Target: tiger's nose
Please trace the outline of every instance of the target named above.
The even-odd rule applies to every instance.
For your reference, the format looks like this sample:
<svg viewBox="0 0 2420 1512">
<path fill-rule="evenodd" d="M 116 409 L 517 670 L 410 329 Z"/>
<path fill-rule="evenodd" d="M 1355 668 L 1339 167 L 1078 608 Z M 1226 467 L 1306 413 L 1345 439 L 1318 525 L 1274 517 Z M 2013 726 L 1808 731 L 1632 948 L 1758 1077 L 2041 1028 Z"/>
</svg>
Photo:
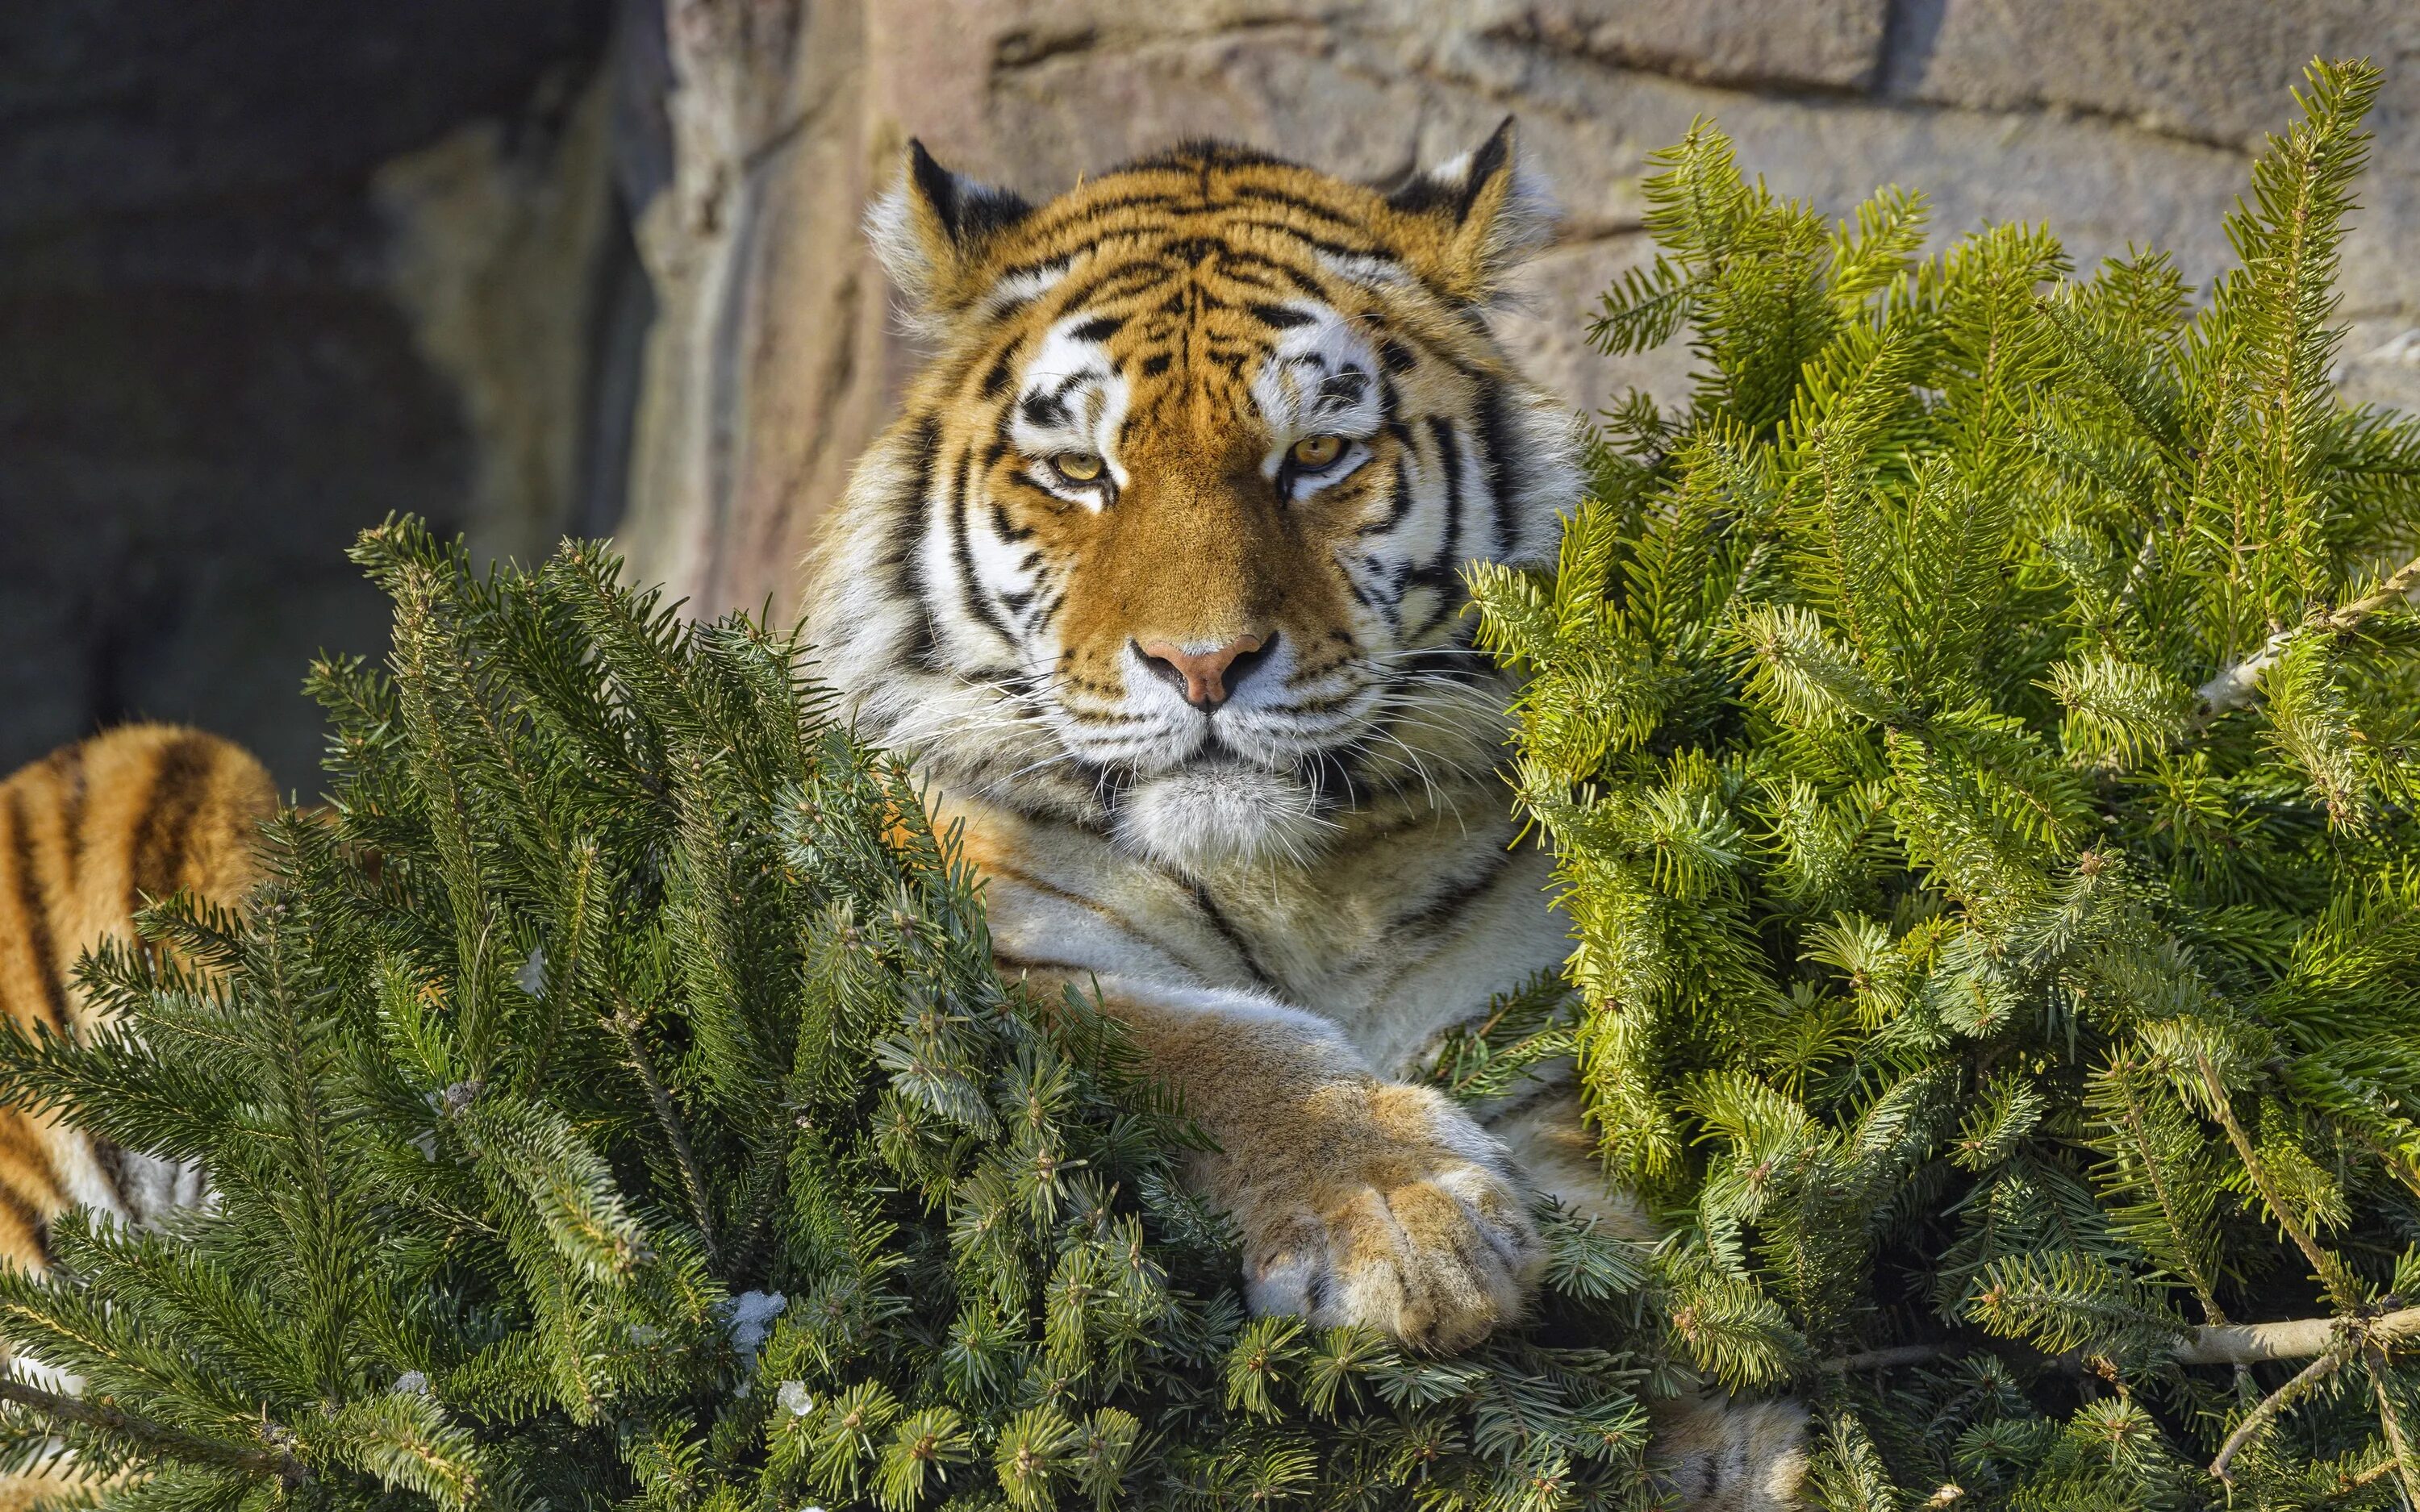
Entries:
<svg viewBox="0 0 2420 1512">
<path fill-rule="evenodd" d="M 1230 698 L 1236 686 L 1265 661 L 1276 638 L 1274 634 L 1265 639 L 1246 635 L 1208 652 L 1189 653 L 1163 640 L 1136 645 L 1137 653 L 1151 671 L 1181 691 L 1189 704 L 1213 713 Z"/>
</svg>

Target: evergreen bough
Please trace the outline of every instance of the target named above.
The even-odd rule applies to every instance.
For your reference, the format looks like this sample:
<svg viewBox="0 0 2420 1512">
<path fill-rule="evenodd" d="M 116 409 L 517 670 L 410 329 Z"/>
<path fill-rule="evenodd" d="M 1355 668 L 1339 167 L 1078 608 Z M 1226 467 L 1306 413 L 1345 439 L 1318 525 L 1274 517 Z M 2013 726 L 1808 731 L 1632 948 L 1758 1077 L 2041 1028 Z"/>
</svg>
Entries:
<svg viewBox="0 0 2420 1512">
<path fill-rule="evenodd" d="M 1645 1255 L 1548 1211 L 1552 1281 L 1535 1327 L 1456 1360 L 1416 1359 L 1371 1334 L 1246 1317 L 1233 1238 L 1173 1179 L 1196 1135 L 1084 995 L 1040 1001 L 996 973 L 972 877 L 926 821 L 907 768 L 836 726 L 798 646 L 741 617 L 696 626 L 626 588 L 600 548 L 571 546 L 538 572 L 481 576 L 409 520 L 365 534 L 354 554 L 396 602 L 390 671 L 331 660 L 309 682 L 331 719 L 326 807 L 279 817 L 267 836 L 273 877 L 242 919 L 178 899 L 141 918 L 146 945 L 88 959 L 82 980 L 116 1025 L 84 1044 L 18 1033 L 0 1041 L 0 1098 L 51 1109 L 104 1138 L 205 1166 L 215 1200 L 150 1233 L 69 1215 L 50 1277 L 0 1273 L 0 1330 L 23 1355 L 82 1379 L 77 1396 L 0 1379 L 0 1429 L 19 1469 L 70 1455 L 105 1506 L 145 1512 L 270 1508 L 988 1509 L 1315 1506 L 1549 1512 L 1644 1497 L 1642 1392 L 1682 1383 L 1655 1356 Z M 1469 1044 L 1444 1069 L 1465 1095 L 1482 1095 L 1519 1057 Z"/>
<path fill-rule="evenodd" d="M 1519 797 L 1555 849 L 1575 939 L 1578 1063 L 1610 1173 L 1655 1197 L 1676 1229 L 1658 1259 L 1678 1340 L 1702 1368 L 1734 1384 L 1797 1388 L 1818 1408 L 1812 1500 L 1828 1508 L 2389 1507 L 2420 1500 L 2420 426 L 2337 397 L 2335 273 L 2379 72 L 2366 64 L 2313 65 L 2299 123 L 2269 144 L 2227 227 L 2239 260 L 2199 304 L 2164 255 L 2133 252 L 2081 280 L 2046 230 L 1996 225 L 1925 258 L 1923 202 L 1885 191 L 1839 226 L 1742 177 L 1728 141 L 1705 124 L 1656 160 L 1648 223 L 1663 255 L 1611 291 L 1591 335 L 1610 354 L 1688 336 L 1698 373 L 1679 412 L 1635 396 L 1604 418 L 1587 500 L 1550 574 L 1480 573 L 1486 644 L 1532 675 L 1519 702 Z"/>
</svg>

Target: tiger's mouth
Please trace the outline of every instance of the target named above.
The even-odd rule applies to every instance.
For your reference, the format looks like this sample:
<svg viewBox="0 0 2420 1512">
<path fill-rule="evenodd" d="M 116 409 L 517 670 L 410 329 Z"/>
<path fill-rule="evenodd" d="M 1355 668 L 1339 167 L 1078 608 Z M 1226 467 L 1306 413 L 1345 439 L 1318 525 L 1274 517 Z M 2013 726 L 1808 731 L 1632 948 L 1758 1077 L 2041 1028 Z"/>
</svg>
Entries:
<svg viewBox="0 0 2420 1512">
<path fill-rule="evenodd" d="M 1120 785 L 1161 779 L 1193 779 L 1215 783 L 1232 770 L 1244 769 L 1292 779 L 1314 789 L 1330 786 L 1368 745 L 1372 722 L 1368 717 L 1325 717 L 1307 730 L 1304 722 L 1262 711 L 1247 721 L 1223 715 L 1178 720 L 1154 730 L 1144 738 L 1100 747 L 1062 737 L 1062 744 L 1078 761 Z"/>
<path fill-rule="evenodd" d="M 1150 775 L 1129 775 L 1115 801 L 1113 830 L 1118 842 L 1150 858 L 1198 874 L 1235 866 L 1280 862 L 1303 865 L 1314 860 L 1336 824 L 1326 815 L 1320 791 L 1293 768 L 1277 768 L 1204 750 Z"/>
<path fill-rule="evenodd" d="M 1215 721 L 1195 752 L 1176 764 L 1172 770 L 1203 769 L 1239 765 L 1272 771 L 1309 775 L 1307 770 L 1355 743 L 1355 732 L 1348 732 L 1331 740 L 1311 744 L 1297 739 L 1277 744 L 1265 738 L 1236 737 Z"/>
<path fill-rule="evenodd" d="M 1306 866 L 1317 860 L 1344 824 L 1345 814 L 1367 795 L 1362 771 L 1372 740 L 1366 717 L 1322 721 L 1321 739 L 1297 730 L 1267 731 L 1229 724 L 1223 713 L 1186 733 L 1186 749 L 1162 749 L 1156 760 L 1102 765 L 1114 836 L 1123 847 L 1196 875 L 1239 867 Z"/>
<path fill-rule="evenodd" d="M 1352 812 L 1384 795 L 1454 811 L 1498 764 L 1509 728 L 1508 691 L 1492 670 L 1459 652 L 1421 657 L 1384 656 L 1391 676 L 1326 678 L 1282 702 L 1233 701 L 1217 710 L 1125 705 L 1088 717 L 1063 705 L 1054 723 L 1060 747 L 1082 773 L 1116 841 L 1135 854 L 1197 875 L 1232 868 L 1311 864 L 1353 825 Z"/>
</svg>

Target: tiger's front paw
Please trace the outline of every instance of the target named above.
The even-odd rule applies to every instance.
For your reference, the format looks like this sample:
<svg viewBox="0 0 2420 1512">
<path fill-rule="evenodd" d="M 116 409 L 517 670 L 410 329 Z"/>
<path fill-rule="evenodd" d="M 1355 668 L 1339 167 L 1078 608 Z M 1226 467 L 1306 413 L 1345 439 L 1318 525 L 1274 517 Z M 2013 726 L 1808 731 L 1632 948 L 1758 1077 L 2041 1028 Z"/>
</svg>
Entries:
<svg viewBox="0 0 2420 1512">
<path fill-rule="evenodd" d="M 1438 1093 L 1426 1088 L 1372 1082 L 1334 1086 L 1311 1095 L 1285 1132 L 1290 1137 L 1237 1173 L 1246 1199 L 1234 1204 L 1246 1236 L 1247 1297 L 1258 1313 L 1297 1313 L 1319 1324 L 1372 1324 L 1424 1350 L 1455 1351 L 1519 1315 L 1533 1287 L 1544 1252 L 1524 1193 L 1504 1148 Z"/>
</svg>

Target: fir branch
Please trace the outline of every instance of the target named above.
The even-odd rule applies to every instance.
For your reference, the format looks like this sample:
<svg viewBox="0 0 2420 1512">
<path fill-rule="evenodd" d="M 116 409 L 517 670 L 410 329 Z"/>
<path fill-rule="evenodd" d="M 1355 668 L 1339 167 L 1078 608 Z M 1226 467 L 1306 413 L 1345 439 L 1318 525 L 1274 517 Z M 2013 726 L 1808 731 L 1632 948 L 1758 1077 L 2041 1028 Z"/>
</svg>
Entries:
<svg viewBox="0 0 2420 1512">
<path fill-rule="evenodd" d="M 2352 1257 L 2403 1248 L 2420 1103 L 2420 804 L 2414 804 L 2420 586 L 2420 426 L 2344 402 L 2329 383 L 2338 252 L 2379 74 L 2366 64 L 2315 64 L 2301 123 L 2266 148 L 2229 231 L 2241 259 L 2198 315 L 2166 255 L 2136 251 L 2079 283 L 2046 231 L 1994 227 L 1901 274 L 1893 199 L 1823 251 L 1804 211 L 1742 175 L 1727 142 L 1704 128 L 1657 166 L 1651 230 L 1666 261 L 1608 303 L 1628 346 L 1685 316 L 1700 377 L 1687 409 L 1654 421 L 1652 444 L 1595 459 L 1600 483 L 1553 576 L 1481 594 L 1481 645 L 1519 654 L 1518 795 L 1553 845 L 1574 935 L 1582 1090 L 1610 1167 L 1695 1220 L 1659 1259 L 1676 1346 L 1722 1380 L 1822 1381 L 1833 1446 L 1815 1490 L 1829 1505 L 1910 1500 L 1889 1487 L 1929 1486 L 1996 1512 L 2211 1504 L 2227 1487 L 2201 1472 L 2252 1409 L 2189 1370 L 2340 1356 L 2266 1405 L 2220 1464 L 2250 1505 L 2303 1505 L 2360 1477 L 2413 1470 L 2403 1396 L 2414 1319 L 2365 1304 Z M 1931 1075 L 1975 1094 L 1954 1147 L 1865 1134 L 1896 1088 Z M 1937 1307 L 2005 1339 L 1929 1344 L 1892 1331 L 1927 1268 Z M 2258 1128 L 2196 1064 L 2195 1041 L 2240 1085 L 2261 1075 Z M 2323 1280 L 2331 1318 L 2231 1324 L 2305 1307 L 2297 1258 Z M 1748 1116 L 1752 1084 L 1788 1091 L 1792 1117 Z M 2343 1389 L 2342 1363 L 2369 1358 L 2374 1391 Z M 2118 1388 L 2110 1395 L 2041 1383 L 2079 1370 Z M 2138 1395 L 2150 1382 L 2180 1396 L 2153 1413 Z M 2420 1251 L 2391 1290 L 2420 1289 Z"/>
<path fill-rule="evenodd" d="M 2420 1468 L 2388 1390 L 2389 1376 L 2383 1349 L 2372 1341 L 2364 1351 L 2381 1426 L 2389 1450 L 2389 1460 L 2401 1487 L 2406 1506 L 2420 1504 Z"/>
<path fill-rule="evenodd" d="M 2195 1056 L 2195 1067 L 2214 1117 L 2220 1123 L 2269 1211 L 2304 1257 L 2337 1305 L 2350 1314 L 2362 1304 L 2356 1284 L 2339 1258 L 2322 1250 L 2279 1190 L 2274 1180 L 2233 1110 L 2231 1097 L 2211 1055 L 2205 1052 Z"/>
<path fill-rule="evenodd" d="M 709 1186 L 680 1113 L 640 1040 L 638 1014 L 628 1003 L 617 1001 L 615 1010 L 604 1022 L 621 1047 L 625 1063 L 641 1083 L 648 1097 L 650 1109 L 666 1137 L 682 1179 L 684 1193 L 710 1265 L 717 1263 L 720 1252 Z"/>
<path fill-rule="evenodd" d="M 2352 1356 L 2356 1339 L 2339 1329 L 2337 1342 L 2255 1406 L 2229 1435 L 2208 1468 L 2211 1474 L 2232 1489 L 2236 1480 L 2228 1468 L 2236 1457 L 2250 1441 L 2274 1422 L 2284 1410 L 2316 1388 Z"/>
<path fill-rule="evenodd" d="M 54 1420 L 113 1435 L 143 1449 L 174 1459 L 234 1470 L 247 1474 L 273 1479 L 289 1490 L 310 1480 L 310 1470 L 281 1442 L 257 1450 L 241 1448 L 131 1413 L 104 1399 L 93 1399 L 46 1391 L 13 1380 L 0 1379 L 0 1400 L 32 1408 Z M 290 1443 L 288 1431 L 263 1420 L 263 1437 L 283 1433 Z"/>
<path fill-rule="evenodd" d="M 2192 1288 L 2210 1323 L 2227 1321 L 2216 1295 L 2217 1280 L 2211 1259 L 2219 1241 L 2210 1205 L 2213 1193 L 2194 1163 L 2203 1133 L 2166 1094 L 2165 1084 L 2147 1074 L 2143 1063 L 2130 1055 L 2116 1057 L 2094 1078 L 2094 1106 L 2111 1134 L 2113 1156 L 2106 1183 L 2113 1195 L 2140 1193 L 2139 1199 L 2111 1211 L 2112 1220 Z"/>
</svg>

